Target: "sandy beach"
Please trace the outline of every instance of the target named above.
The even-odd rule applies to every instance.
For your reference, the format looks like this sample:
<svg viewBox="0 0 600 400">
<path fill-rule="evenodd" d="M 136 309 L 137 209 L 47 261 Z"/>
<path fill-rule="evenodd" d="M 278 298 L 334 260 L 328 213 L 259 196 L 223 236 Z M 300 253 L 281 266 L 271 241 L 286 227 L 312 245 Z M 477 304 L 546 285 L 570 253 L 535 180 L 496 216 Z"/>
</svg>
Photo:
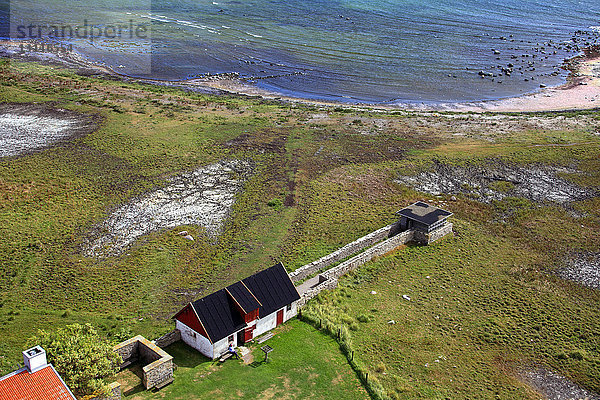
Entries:
<svg viewBox="0 0 600 400">
<path fill-rule="evenodd" d="M 600 107 L 600 58 L 596 55 L 592 57 L 581 56 L 574 60 L 574 65 L 566 84 L 553 88 L 544 88 L 540 92 L 523 96 L 501 100 L 471 104 L 458 104 L 454 107 L 456 111 L 468 111 L 479 112 L 483 111 L 506 112 L 536 112 L 570 110 L 579 110 L 592 109 Z"/>
<path fill-rule="evenodd" d="M 474 112 L 540 112 L 595 109 L 600 107 L 600 53 L 587 49 L 586 53 L 569 60 L 565 66 L 570 72 L 566 83 L 557 87 L 541 88 L 538 92 L 517 97 L 495 100 L 477 102 L 422 104 L 414 103 L 382 104 L 366 103 L 352 104 L 313 100 L 287 96 L 265 90 L 239 79 L 223 76 L 174 81 L 134 78 L 121 74 L 108 67 L 92 63 L 76 52 L 31 52 L 24 55 L 19 54 L 19 43 L 12 41 L 2 40 L 0 44 L 0 55 L 22 61 L 36 61 L 44 63 L 55 63 L 71 68 L 76 68 L 138 81 L 162 85 L 186 87 L 201 91 L 218 93 L 220 92 L 250 96 L 258 96 L 266 99 L 321 106 L 356 108 L 362 109 L 367 108 L 385 110 Z"/>
<path fill-rule="evenodd" d="M 566 83 L 560 86 L 551 88 L 543 88 L 538 92 L 522 96 L 498 100 L 460 103 L 442 103 L 431 105 L 400 104 L 396 105 L 372 104 L 358 104 L 352 106 L 362 108 L 366 107 L 391 110 L 424 111 L 488 112 L 539 112 L 594 109 L 600 107 L 600 57 L 596 52 L 591 55 L 582 55 L 570 60 L 569 65 L 570 74 Z M 350 107 L 350 105 L 332 102 L 314 101 L 284 96 L 263 90 L 255 86 L 231 79 L 209 81 L 193 80 L 186 83 L 193 85 L 204 85 L 228 92 L 281 100 L 321 105 L 339 106 Z"/>
</svg>

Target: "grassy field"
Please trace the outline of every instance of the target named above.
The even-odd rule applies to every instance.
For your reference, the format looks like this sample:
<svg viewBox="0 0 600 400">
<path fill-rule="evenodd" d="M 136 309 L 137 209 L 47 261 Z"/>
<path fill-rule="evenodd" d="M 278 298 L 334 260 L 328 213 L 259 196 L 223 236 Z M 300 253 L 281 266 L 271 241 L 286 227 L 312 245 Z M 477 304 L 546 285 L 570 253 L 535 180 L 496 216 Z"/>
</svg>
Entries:
<svg viewBox="0 0 600 400">
<path fill-rule="evenodd" d="M 254 360 L 249 364 L 233 359 L 228 360 L 221 364 L 217 361 L 213 362 L 181 342 L 164 349 L 174 357 L 174 362 L 177 366 L 173 383 L 157 392 L 145 391 L 138 376 L 134 372 L 127 370 L 120 373 L 118 379 L 122 384 L 124 399 L 137 400 L 164 398 L 176 400 L 225 399 L 240 399 L 244 398 L 267 399 L 277 398 L 286 399 L 332 399 L 367 399 L 368 395 L 351 369 L 334 341 L 308 325 L 294 319 L 274 331 L 275 336 L 267 342 L 274 350 L 270 353 L 268 362 L 264 363 L 264 355 L 258 344 L 250 347 Z"/>
<path fill-rule="evenodd" d="M 558 279 L 552 274 L 572 252 L 596 252 L 600 245 L 600 163 L 599 116 L 597 112 L 516 115 L 386 112 L 314 107 L 230 96 L 208 96 L 178 89 L 81 76 L 59 68 L 12 62 L 0 64 L 0 102 L 36 102 L 93 115 L 99 126 L 96 131 L 50 149 L 0 160 L 0 347 L 0 373 L 14 369 L 25 341 L 38 328 L 48 329 L 74 322 L 91 322 L 114 341 L 135 333 L 152 339 L 173 328 L 169 317 L 187 302 L 282 260 L 290 271 L 394 220 L 394 211 L 418 199 L 437 201 L 455 213 L 456 236 L 428 248 L 409 247 L 376 261 L 341 282 L 341 288 L 312 304 L 315 313 L 350 326 L 358 357 L 382 383 L 390 396 L 401 398 L 536 398 L 519 377 L 519 370 L 540 362 L 596 391 L 600 391 L 600 358 L 598 347 L 598 292 Z M 200 227 L 190 226 L 151 233 L 139 239 L 124 255 L 99 259 L 81 256 L 81 244 L 92 228 L 118 206 L 166 182 L 169 176 L 225 159 L 253 160 L 257 170 L 239 195 L 219 238 L 207 238 Z M 497 162 L 513 165 L 551 165 L 566 168 L 560 177 L 597 193 L 565 206 L 510 197 L 485 204 L 473 196 L 456 194 L 457 200 L 420 193 L 396 182 L 398 176 L 430 170 L 433 165 L 468 166 L 492 165 Z M 326 377 L 336 368 L 315 356 L 320 375 Z M 290 384 L 302 393 L 307 387 L 300 374 L 290 377 Z M 197 240 L 189 243 L 175 233 L 186 228 Z M 509 192 L 511 184 L 498 182 L 493 188 Z M 292 331 L 307 329 L 299 323 Z"/>
<path fill-rule="evenodd" d="M 504 398 L 539 398 L 520 380 L 520 374 L 537 364 L 548 365 L 597 392 L 600 372 L 597 331 L 599 294 L 539 273 L 529 267 L 539 262 L 536 255 L 508 240 L 495 238 L 469 223 L 459 223 L 456 227 L 457 237 L 446 239 L 430 247 L 409 247 L 401 249 L 342 280 L 339 289 L 322 296 L 308 307 L 307 313 L 312 312 L 337 324 L 349 325 L 356 351 L 370 370 L 384 385 L 393 398 Z"/>
</svg>

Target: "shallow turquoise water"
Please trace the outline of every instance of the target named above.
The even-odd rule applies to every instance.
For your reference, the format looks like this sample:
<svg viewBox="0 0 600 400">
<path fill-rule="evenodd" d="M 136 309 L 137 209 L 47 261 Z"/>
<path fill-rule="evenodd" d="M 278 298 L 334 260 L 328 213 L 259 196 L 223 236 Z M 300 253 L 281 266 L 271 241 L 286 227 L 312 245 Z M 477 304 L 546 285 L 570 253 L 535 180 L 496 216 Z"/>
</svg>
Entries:
<svg viewBox="0 0 600 400">
<path fill-rule="evenodd" d="M 90 44 L 88 39 L 71 39 L 78 51 L 125 74 L 166 79 L 181 79 L 204 74 L 237 73 L 251 83 L 283 94 L 316 99 L 373 102 L 446 102 L 494 99 L 519 95 L 539 89 L 540 84 L 551 86 L 563 83 L 565 73 L 558 68 L 564 58 L 573 56 L 588 42 L 596 41 L 594 26 L 600 25 L 600 4 L 597 0 L 497 1 L 474 0 L 450 1 L 270 0 L 220 1 L 192 0 L 165 0 L 129 2 L 114 1 L 94 2 L 67 2 L 46 0 L 21 0 L 10 3 L 13 25 L 32 20 L 39 24 L 69 21 L 76 24 L 84 20 L 101 25 L 131 19 L 151 27 L 151 41 L 118 41 L 101 38 Z"/>
</svg>

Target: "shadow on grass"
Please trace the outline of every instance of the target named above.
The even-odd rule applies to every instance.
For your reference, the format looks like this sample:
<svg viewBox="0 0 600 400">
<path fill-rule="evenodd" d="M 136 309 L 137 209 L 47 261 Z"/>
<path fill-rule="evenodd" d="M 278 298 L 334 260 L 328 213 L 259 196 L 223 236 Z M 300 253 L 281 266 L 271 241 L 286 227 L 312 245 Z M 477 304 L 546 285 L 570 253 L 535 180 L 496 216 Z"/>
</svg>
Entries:
<svg viewBox="0 0 600 400">
<path fill-rule="evenodd" d="M 126 398 L 140 392 L 146 391 L 142 382 L 143 380 L 143 371 L 142 367 L 139 363 L 135 363 L 124 369 L 118 374 L 121 377 L 118 380 L 121 385 L 123 390 L 122 395 Z"/>
<path fill-rule="evenodd" d="M 213 361 L 211 360 L 200 353 L 196 350 L 186 345 L 184 342 L 180 341 L 173 344 L 165 348 L 164 350 L 173 357 L 173 362 L 179 367 L 190 368 L 194 368 L 201 364 L 211 362 Z"/>
<path fill-rule="evenodd" d="M 253 368 L 256 368 L 266 363 L 263 361 L 255 361 L 247 365 Z"/>
<path fill-rule="evenodd" d="M 263 360 L 257 361 L 255 361 L 247 365 L 253 368 L 257 368 L 258 367 L 269 363 L 269 361 L 265 361 L 263 358 Z"/>
<path fill-rule="evenodd" d="M 143 366 L 138 362 L 134 363 L 134 364 L 127 368 L 130 371 L 141 380 L 143 380 Z"/>
<path fill-rule="evenodd" d="M 136 386 L 123 392 L 123 396 L 126 397 L 128 397 L 138 393 L 142 392 L 146 390 L 142 383 L 141 383 Z"/>
</svg>

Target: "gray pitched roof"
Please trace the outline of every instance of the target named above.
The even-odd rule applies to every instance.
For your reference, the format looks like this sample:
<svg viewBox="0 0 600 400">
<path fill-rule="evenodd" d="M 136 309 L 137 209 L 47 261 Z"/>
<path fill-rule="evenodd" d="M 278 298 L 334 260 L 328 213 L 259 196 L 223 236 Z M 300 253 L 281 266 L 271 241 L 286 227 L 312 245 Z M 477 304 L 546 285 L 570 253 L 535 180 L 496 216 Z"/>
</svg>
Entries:
<svg viewBox="0 0 600 400">
<path fill-rule="evenodd" d="M 397 214 L 424 224 L 428 226 L 447 218 L 453 214 L 453 213 L 423 202 L 419 201 L 397 212 Z"/>
</svg>

